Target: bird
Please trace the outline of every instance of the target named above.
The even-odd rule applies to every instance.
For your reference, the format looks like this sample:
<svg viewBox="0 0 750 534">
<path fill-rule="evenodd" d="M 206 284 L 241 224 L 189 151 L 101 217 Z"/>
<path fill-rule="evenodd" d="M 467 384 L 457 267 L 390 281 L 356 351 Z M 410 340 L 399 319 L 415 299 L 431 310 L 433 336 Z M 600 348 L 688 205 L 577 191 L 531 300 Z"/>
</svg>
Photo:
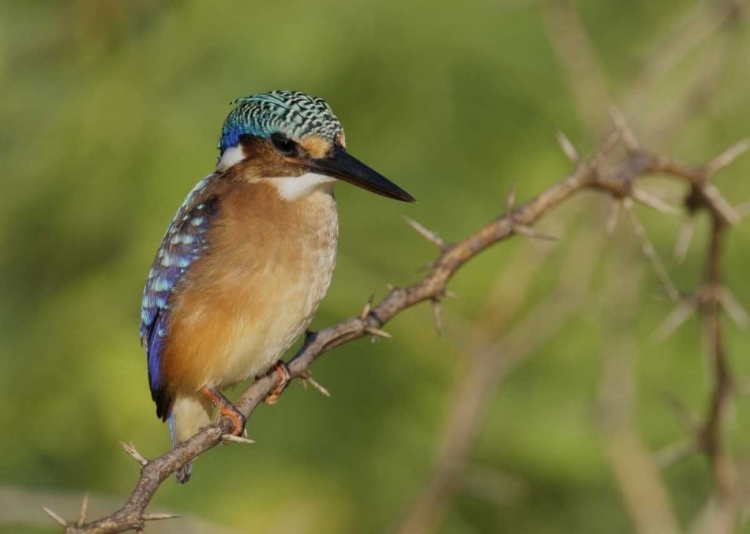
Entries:
<svg viewBox="0 0 750 534">
<path fill-rule="evenodd" d="M 211 422 L 214 409 L 233 420 L 232 436 L 244 433 L 245 418 L 221 391 L 249 378 L 276 371 L 281 382 L 266 400 L 273 403 L 290 378 L 281 356 L 308 327 L 331 282 L 336 257 L 338 222 L 333 186 L 341 180 L 382 196 L 406 202 L 416 201 L 410 194 L 348 153 L 342 125 L 324 99 L 296 91 L 276 90 L 237 99 L 221 128 L 217 167 L 190 191 L 166 230 L 149 272 L 142 297 L 140 338 L 147 357 L 148 381 L 157 416 L 168 423 L 174 448 Z M 193 467 L 188 463 L 175 473 L 178 483 L 189 481 Z"/>
</svg>

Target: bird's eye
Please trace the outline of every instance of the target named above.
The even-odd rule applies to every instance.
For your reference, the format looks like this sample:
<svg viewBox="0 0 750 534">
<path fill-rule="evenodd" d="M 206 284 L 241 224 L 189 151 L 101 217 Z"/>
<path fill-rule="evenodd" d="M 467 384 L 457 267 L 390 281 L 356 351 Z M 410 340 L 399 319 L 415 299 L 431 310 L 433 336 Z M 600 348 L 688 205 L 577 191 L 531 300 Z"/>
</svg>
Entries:
<svg viewBox="0 0 750 534">
<path fill-rule="evenodd" d="M 293 155 L 296 151 L 296 144 L 285 136 L 281 134 L 273 134 L 271 137 L 271 141 L 275 150 L 280 153 L 284 155 L 289 156 Z"/>
</svg>

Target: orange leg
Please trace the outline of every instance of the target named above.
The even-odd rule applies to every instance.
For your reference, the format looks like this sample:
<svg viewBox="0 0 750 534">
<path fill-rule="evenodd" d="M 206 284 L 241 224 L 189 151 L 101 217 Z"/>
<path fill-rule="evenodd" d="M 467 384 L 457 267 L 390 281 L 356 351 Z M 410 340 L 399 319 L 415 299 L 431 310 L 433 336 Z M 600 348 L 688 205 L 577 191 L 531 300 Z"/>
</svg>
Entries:
<svg viewBox="0 0 750 534">
<path fill-rule="evenodd" d="M 245 430 L 246 418 L 237 409 L 218 389 L 214 388 L 202 387 L 200 391 L 213 402 L 215 406 L 219 407 L 219 417 L 225 416 L 231 419 L 234 425 L 231 434 L 237 436 L 241 436 Z"/>
<path fill-rule="evenodd" d="M 279 377 L 280 383 L 268 394 L 264 400 L 265 404 L 271 405 L 275 404 L 278 400 L 281 394 L 287 386 L 291 378 L 290 373 L 286 365 L 283 361 L 278 361 L 271 369 L 269 373 L 273 372 Z"/>
</svg>

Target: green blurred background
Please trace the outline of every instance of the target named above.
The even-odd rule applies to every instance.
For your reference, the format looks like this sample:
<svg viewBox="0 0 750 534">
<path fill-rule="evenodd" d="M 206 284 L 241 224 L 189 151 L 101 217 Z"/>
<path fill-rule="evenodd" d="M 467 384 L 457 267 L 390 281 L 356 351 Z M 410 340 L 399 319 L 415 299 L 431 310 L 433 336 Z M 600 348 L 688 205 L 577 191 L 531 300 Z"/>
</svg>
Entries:
<svg viewBox="0 0 750 534">
<path fill-rule="evenodd" d="M 337 273 L 312 327 L 319 329 L 358 312 L 371 293 L 383 297 L 387 284 L 410 284 L 436 252 L 402 221 L 405 214 L 455 241 L 499 215 L 513 183 L 520 201 L 530 198 L 571 170 L 553 137 L 560 128 L 584 154 L 595 149 L 607 103 L 587 99 L 587 86 L 612 95 L 650 147 L 698 164 L 747 134 L 750 121 L 750 31 L 741 13 L 655 75 L 647 69 L 674 29 L 711 21 L 728 2 L 581 0 L 577 8 L 600 62 L 603 84 L 586 86 L 586 58 L 560 55 L 555 39 L 565 22 L 553 3 L 515 0 L 460 2 L 335 1 L 225 2 L 135 0 L 0 1 L 0 343 L 0 532 L 55 532 L 37 506 L 64 501 L 57 512 L 74 517 L 74 501 L 91 490 L 97 516 L 110 511 L 132 490 L 139 469 L 116 443 L 130 440 L 149 458 L 169 449 L 168 429 L 154 416 L 138 334 L 142 285 L 162 233 L 185 194 L 215 165 L 217 136 L 232 99 L 280 87 L 324 96 L 345 126 L 349 150 L 418 197 L 416 206 L 392 202 L 341 184 L 337 189 L 341 227 Z M 617 308 L 618 283 L 635 287 L 627 332 L 632 338 L 633 418 L 646 446 L 653 451 L 685 437 L 685 431 L 663 399 L 671 393 L 702 414 L 710 391 L 696 318 L 661 345 L 650 335 L 672 307 L 624 221 L 609 241 L 602 236 L 609 200 L 591 195 L 570 203 L 540 226 L 562 239 L 553 245 L 514 239 L 495 247 L 464 268 L 450 286 L 461 298 L 444 303 L 445 335 L 436 337 L 429 305 L 406 311 L 386 328 L 395 338 L 373 344 L 363 339 L 335 350 L 315 364 L 315 377 L 333 393 L 330 399 L 294 383 L 276 406 L 260 408 L 247 425 L 253 447 L 221 447 L 198 459 L 190 485 L 164 484 L 151 507 L 190 516 L 148 531 L 245 532 L 338 533 L 390 531 L 421 492 L 442 442 L 447 414 L 473 353 L 522 322 L 572 271 L 591 269 L 586 298 L 566 315 L 566 322 L 489 395 L 476 441 L 470 447 L 468 470 L 487 483 L 457 487 L 435 532 L 626 533 L 633 528 L 612 473 L 600 411 L 604 371 L 615 334 L 608 319 Z M 711 492 L 710 470 L 698 456 L 663 472 L 680 523 L 688 526 Z M 750 233 L 745 224 L 730 234 L 725 277 L 740 302 L 750 303 Z M 669 267 L 678 288 L 689 292 L 701 279 L 707 221 L 701 220 L 684 264 Z M 748 400 L 739 397 L 728 424 L 727 440 L 741 467 L 749 456 Z M 638 209 L 659 253 L 668 261 L 681 221 Z M 721 173 L 717 185 L 735 204 L 750 197 L 750 158 Z M 735 374 L 750 373 L 748 335 L 727 322 L 727 341 Z M 657 180 L 652 187 L 672 201 L 682 192 Z M 513 281 L 534 272 L 525 290 Z M 506 314 L 504 299 L 522 301 Z M 617 270 L 624 260 L 637 267 Z"/>
</svg>

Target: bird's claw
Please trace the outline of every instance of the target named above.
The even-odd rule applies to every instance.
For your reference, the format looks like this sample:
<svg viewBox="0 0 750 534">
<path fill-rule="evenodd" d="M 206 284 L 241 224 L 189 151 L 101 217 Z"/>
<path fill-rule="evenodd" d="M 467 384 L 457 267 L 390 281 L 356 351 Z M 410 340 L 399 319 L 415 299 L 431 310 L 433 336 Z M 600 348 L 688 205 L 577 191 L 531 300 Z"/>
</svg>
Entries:
<svg viewBox="0 0 750 534">
<path fill-rule="evenodd" d="M 291 379 L 291 375 L 289 369 L 283 361 L 278 361 L 268 373 L 272 372 L 279 376 L 280 382 L 265 398 L 263 402 L 269 405 L 272 405 L 276 403 Z"/>
</svg>

